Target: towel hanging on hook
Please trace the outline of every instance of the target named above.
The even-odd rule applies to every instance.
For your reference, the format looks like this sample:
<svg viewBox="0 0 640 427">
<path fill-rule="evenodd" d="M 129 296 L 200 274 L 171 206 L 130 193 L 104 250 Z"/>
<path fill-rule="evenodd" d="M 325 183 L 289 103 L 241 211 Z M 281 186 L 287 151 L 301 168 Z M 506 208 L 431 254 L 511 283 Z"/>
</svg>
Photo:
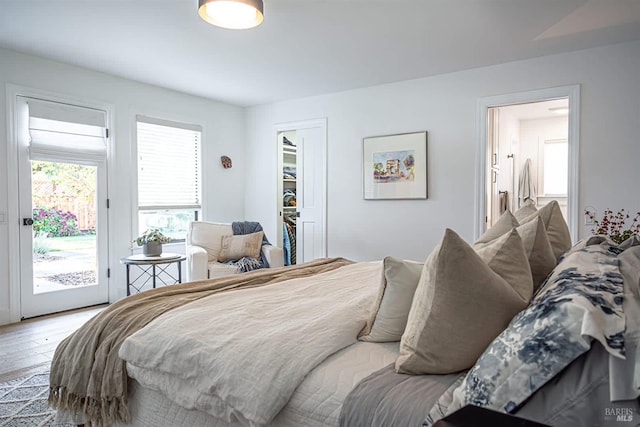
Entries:
<svg viewBox="0 0 640 427">
<path fill-rule="evenodd" d="M 527 158 L 525 162 L 522 169 L 520 174 L 519 187 L 519 206 L 522 206 L 526 200 L 531 199 L 535 204 L 536 200 L 536 191 L 535 187 L 531 173 L 531 159 Z"/>
</svg>

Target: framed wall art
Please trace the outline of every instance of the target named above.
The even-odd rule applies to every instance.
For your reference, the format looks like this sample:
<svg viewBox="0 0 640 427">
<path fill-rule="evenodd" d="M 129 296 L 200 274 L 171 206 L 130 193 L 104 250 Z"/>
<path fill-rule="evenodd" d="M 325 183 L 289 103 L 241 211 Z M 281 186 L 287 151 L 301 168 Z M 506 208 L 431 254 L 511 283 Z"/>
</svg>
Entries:
<svg viewBox="0 0 640 427">
<path fill-rule="evenodd" d="M 392 135 L 369 137 L 363 139 L 363 178 L 364 198 L 368 200 L 383 199 L 427 199 L 427 131 L 418 132 Z"/>
</svg>

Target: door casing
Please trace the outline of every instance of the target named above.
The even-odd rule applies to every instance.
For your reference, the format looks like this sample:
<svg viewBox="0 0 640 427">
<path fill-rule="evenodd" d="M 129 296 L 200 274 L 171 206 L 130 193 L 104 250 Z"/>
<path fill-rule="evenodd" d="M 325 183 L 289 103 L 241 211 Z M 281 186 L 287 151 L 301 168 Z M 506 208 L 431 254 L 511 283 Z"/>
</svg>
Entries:
<svg viewBox="0 0 640 427">
<path fill-rule="evenodd" d="M 578 213 L 579 199 L 579 128 L 580 106 L 580 85 L 571 85 L 509 94 L 486 97 L 478 99 L 477 103 L 476 142 L 476 173 L 474 203 L 474 239 L 478 239 L 485 230 L 485 219 L 487 206 L 486 199 L 487 178 L 488 174 L 487 165 L 487 147 L 488 141 L 487 128 L 488 108 L 496 107 L 562 98 L 567 98 L 569 106 L 568 125 L 568 147 L 569 153 L 568 178 L 567 222 L 572 240 L 575 244 L 578 238 L 578 231 L 579 217 Z"/>
<path fill-rule="evenodd" d="M 322 145 L 317 148 L 316 153 L 320 154 L 319 162 L 320 166 L 319 170 L 315 171 L 314 179 L 322 195 L 322 203 L 319 209 L 321 218 L 320 222 L 322 230 L 316 233 L 316 236 L 321 239 L 321 242 L 317 242 L 314 252 L 317 257 L 327 257 L 327 149 L 327 118 L 320 118 L 309 120 L 283 123 L 275 125 L 274 139 L 278 144 L 278 133 L 286 131 L 296 131 L 297 135 L 304 135 L 304 131 L 308 129 L 319 129 L 318 143 Z M 301 246 L 297 241 L 298 254 L 302 255 L 306 243 L 303 241 Z M 301 235 L 300 231 L 297 226 L 297 236 Z M 297 159 L 300 168 L 300 154 Z M 281 170 L 277 175 L 280 180 Z M 279 209 L 277 213 L 279 220 Z M 306 247 L 309 248 L 308 241 Z M 275 163 L 278 164 L 277 158 Z M 277 224 L 281 224 L 278 220 Z M 299 262 L 303 262 L 301 258 Z"/>
<path fill-rule="evenodd" d="M 6 84 L 7 137 L 7 180 L 8 188 L 15 191 L 8 191 L 8 204 L 7 219 L 9 240 L 8 245 L 9 306 L 8 311 L 0 306 L 0 324 L 19 322 L 21 318 L 20 296 L 21 289 L 20 277 L 21 273 L 19 244 L 20 234 L 20 212 L 18 188 L 19 188 L 18 142 L 17 105 L 19 96 L 46 99 L 50 101 L 79 105 L 103 110 L 107 113 L 106 124 L 108 129 L 113 129 L 114 106 L 111 104 L 73 97 L 49 91 L 41 90 L 13 84 Z M 104 195 L 109 199 L 109 188 L 112 188 L 113 172 L 113 166 L 110 160 L 113 155 L 113 135 L 110 135 L 107 145 L 107 183 Z M 107 258 L 104 264 L 108 269 L 113 258 L 111 241 L 113 236 L 108 232 L 107 237 Z M 111 213 L 108 209 L 106 221 L 112 224 Z M 112 294 L 109 279 L 106 278 L 110 296 Z"/>
</svg>

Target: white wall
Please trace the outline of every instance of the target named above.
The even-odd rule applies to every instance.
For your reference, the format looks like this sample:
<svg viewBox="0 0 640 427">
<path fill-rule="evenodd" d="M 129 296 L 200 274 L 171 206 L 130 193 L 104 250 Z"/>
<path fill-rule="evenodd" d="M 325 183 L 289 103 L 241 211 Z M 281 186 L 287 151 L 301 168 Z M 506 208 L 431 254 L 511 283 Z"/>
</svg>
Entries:
<svg viewBox="0 0 640 427">
<path fill-rule="evenodd" d="M 132 119 L 138 113 L 203 124 L 205 219 L 229 221 L 239 218 L 261 221 L 268 236 L 276 236 L 277 212 L 277 150 L 274 124 L 328 117 L 328 256 L 343 256 L 357 260 L 379 259 L 387 255 L 424 260 L 448 226 L 469 240 L 473 237 L 476 133 L 476 101 L 481 97 L 576 84 L 581 84 L 580 165 L 579 210 L 592 205 L 600 214 L 604 208 L 639 210 L 640 150 L 640 41 L 355 90 L 243 109 L 204 99 L 190 96 L 64 64 L 0 49 L 0 98 L 5 99 L 5 83 L 113 105 L 115 112 L 113 124 L 115 150 L 113 161 L 115 172 L 111 177 L 112 219 L 111 266 L 116 297 L 124 293 L 124 269 L 117 260 L 129 253 L 129 241 L 132 237 L 131 192 L 135 184 L 129 178 Z M 429 200 L 401 201 L 364 201 L 362 195 L 362 137 L 428 130 Z M 7 158 L 7 115 L 5 102 L 0 103 L 0 210 L 1 215 L 18 208 L 8 204 L 9 196 L 17 189 L 8 187 L 7 165 L 16 160 Z M 0 323 L 7 320 L 9 299 L 8 253 L 16 246 L 8 243 L 7 222 L 0 223 Z M 221 154 L 230 155 L 234 168 L 225 171 L 218 163 Z M 581 236 L 587 235 L 590 228 L 581 226 Z"/>
<path fill-rule="evenodd" d="M 203 126 L 202 168 L 203 172 L 203 206 L 205 219 L 225 222 L 244 218 L 244 201 L 242 195 L 245 189 L 244 109 L 240 108 L 84 69 L 6 50 L 0 49 L 0 121 L 0 214 L 5 214 L 5 222 L 0 224 L 0 324 L 9 321 L 10 282 L 9 275 L 9 251 L 18 251 L 17 244 L 8 242 L 8 226 L 6 218 L 9 211 L 17 215 L 17 206 L 9 206 L 10 193 L 15 198 L 17 188 L 8 188 L 7 168 L 10 162 L 17 162 L 16 158 L 8 158 L 6 83 L 17 85 L 76 99 L 84 99 L 113 106 L 112 136 L 113 153 L 109 193 L 111 201 L 110 218 L 114 220 L 110 225 L 111 239 L 110 243 L 111 297 L 115 299 L 125 295 L 125 269 L 118 259 L 130 254 L 130 241 L 133 237 L 132 220 L 133 207 L 130 199 L 137 183 L 131 181 L 130 171 L 136 167 L 131 156 L 131 137 L 136 113 L 155 117 L 198 124 Z M 220 155 L 229 155 L 233 161 L 233 168 L 224 170 L 220 164 Z"/>
<path fill-rule="evenodd" d="M 476 103 L 478 98 L 536 89 L 581 84 L 580 163 L 579 209 L 593 205 L 600 213 L 605 207 L 639 210 L 640 152 L 640 41 L 545 57 L 403 82 L 255 107 L 247 110 L 247 186 L 245 211 L 247 216 L 262 221 L 268 235 L 275 235 L 276 213 L 276 148 L 274 123 L 328 117 L 328 256 L 343 256 L 356 260 L 373 260 L 389 255 L 403 258 L 424 259 L 442 236 L 446 226 L 452 228 L 468 241 L 473 237 L 474 211 L 474 162 L 476 146 Z M 362 195 L 362 137 L 415 131 L 428 130 L 429 199 L 412 201 L 364 201 Z M 581 226 L 581 236 L 588 235 L 589 229 Z"/>
</svg>

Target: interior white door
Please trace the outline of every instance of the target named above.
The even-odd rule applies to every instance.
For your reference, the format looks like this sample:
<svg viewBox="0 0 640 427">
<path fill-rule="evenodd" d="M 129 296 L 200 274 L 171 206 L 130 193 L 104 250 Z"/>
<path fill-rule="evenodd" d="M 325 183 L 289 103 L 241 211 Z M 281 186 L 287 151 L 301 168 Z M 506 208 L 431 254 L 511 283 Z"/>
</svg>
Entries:
<svg viewBox="0 0 640 427">
<path fill-rule="evenodd" d="M 315 126 L 297 130 L 297 213 L 298 217 L 296 223 L 296 257 L 298 263 L 305 262 L 327 256 L 325 223 L 326 207 L 325 199 L 326 195 L 325 185 L 326 181 L 325 171 L 326 167 L 326 126 Z"/>
<path fill-rule="evenodd" d="M 28 102 L 27 98 L 18 97 L 16 112 L 18 129 L 18 174 L 20 221 L 19 241 L 20 251 L 20 297 L 21 317 L 25 318 L 108 302 L 108 263 L 106 199 L 107 179 L 106 160 L 96 161 L 96 156 L 90 154 L 85 158 L 77 152 L 65 159 L 64 150 L 41 150 L 36 155 L 32 141 Z M 86 221 L 92 225 L 81 230 Z M 56 132 L 63 138 L 64 132 Z"/>
</svg>

